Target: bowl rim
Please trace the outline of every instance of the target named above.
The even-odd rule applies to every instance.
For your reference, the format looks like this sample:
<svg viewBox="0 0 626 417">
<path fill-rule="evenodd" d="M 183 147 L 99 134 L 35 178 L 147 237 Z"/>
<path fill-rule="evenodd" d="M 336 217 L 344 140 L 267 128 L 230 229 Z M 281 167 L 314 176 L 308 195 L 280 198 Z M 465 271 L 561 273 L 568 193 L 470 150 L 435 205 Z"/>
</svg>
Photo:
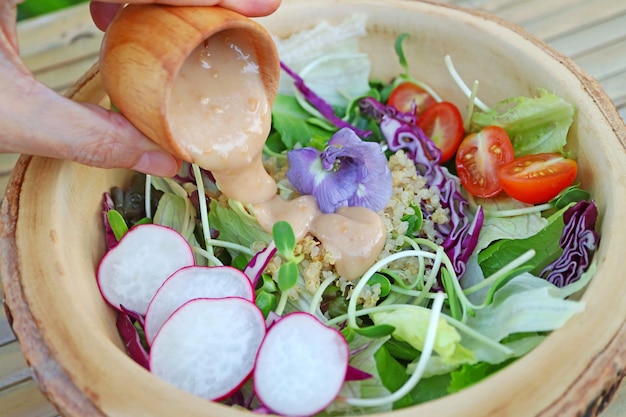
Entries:
<svg viewBox="0 0 626 417">
<path fill-rule="evenodd" d="M 82 416 L 86 415 L 105 416 L 102 410 L 81 391 L 74 383 L 69 372 L 55 360 L 53 353 L 46 345 L 40 328 L 28 305 L 22 284 L 16 235 L 16 230 L 21 204 L 20 188 L 33 161 L 40 157 L 22 156 L 17 162 L 6 191 L 0 214 L 0 247 L 2 251 L 1 274 L 5 291 L 5 309 L 11 325 L 19 340 L 35 379 L 44 393 L 54 399 L 53 404 L 61 414 L 72 416 Z M 568 391 L 547 408 L 542 411 L 541 415 L 556 415 L 565 410 L 573 411 L 571 402 L 577 402 L 583 393 L 586 402 L 580 410 L 585 415 L 597 415 L 612 398 L 626 372 L 626 321 L 623 317 L 621 324 L 604 351 L 597 355 Z M 516 33 L 533 43 L 562 64 L 580 80 L 586 94 L 595 101 L 596 106 L 614 132 L 621 145 L 626 148 L 626 126 L 611 101 L 598 83 L 569 58 L 553 49 L 515 24 L 480 11 L 424 0 L 414 2 L 428 4 L 434 7 L 460 11 L 488 20 Z M 101 87 L 97 63 L 66 93 L 67 97 L 79 101 L 90 92 L 97 91 Z M 400 0 L 386 0 L 390 4 L 403 4 L 408 2 Z M 381 4 L 379 0 L 360 0 L 364 3 Z M 342 0 L 337 3 L 360 3 L 356 0 Z"/>
</svg>

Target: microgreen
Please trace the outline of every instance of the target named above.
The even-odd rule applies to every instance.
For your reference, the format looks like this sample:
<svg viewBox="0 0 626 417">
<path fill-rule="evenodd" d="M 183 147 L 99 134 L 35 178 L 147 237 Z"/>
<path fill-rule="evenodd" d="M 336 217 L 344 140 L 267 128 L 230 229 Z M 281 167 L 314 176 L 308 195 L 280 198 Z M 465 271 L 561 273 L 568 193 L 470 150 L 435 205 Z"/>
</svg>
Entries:
<svg viewBox="0 0 626 417">
<path fill-rule="evenodd" d="M 417 234 L 421 229 L 423 222 L 423 214 L 421 208 L 415 204 L 411 204 L 410 207 L 414 212 L 413 214 L 407 214 L 402 217 L 401 220 L 407 222 L 408 224 L 407 230 L 405 234 L 408 236 L 413 236 Z"/>
<path fill-rule="evenodd" d="M 296 246 L 296 240 L 294 232 L 290 224 L 285 221 L 278 221 L 273 225 L 272 234 L 276 248 L 279 254 L 284 258 L 285 262 L 280 265 L 278 272 L 278 287 L 281 292 L 281 297 L 277 309 L 277 314 L 281 315 L 287 301 L 287 292 L 296 285 L 298 278 L 298 264 L 303 259 L 302 255 L 296 256 L 294 253 Z"/>
<path fill-rule="evenodd" d="M 113 209 L 108 211 L 107 212 L 107 218 L 110 226 L 118 242 L 128 230 L 128 226 L 127 226 L 126 222 L 122 216 L 119 211 Z"/>
</svg>

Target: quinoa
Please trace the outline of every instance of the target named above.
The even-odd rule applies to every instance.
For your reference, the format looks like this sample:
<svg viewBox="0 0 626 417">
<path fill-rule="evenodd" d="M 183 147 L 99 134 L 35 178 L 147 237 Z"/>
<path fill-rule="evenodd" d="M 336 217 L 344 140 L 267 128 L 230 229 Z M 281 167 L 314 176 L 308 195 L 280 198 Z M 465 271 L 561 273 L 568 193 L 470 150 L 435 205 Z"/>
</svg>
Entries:
<svg viewBox="0 0 626 417">
<path fill-rule="evenodd" d="M 417 173 L 415 164 L 400 150 L 389 157 L 388 166 L 392 174 L 392 195 L 387 205 L 379 214 L 386 230 L 386 239 L 385 244 L 377 259 L 382 259 L 403 249 L 405 245 L 405 236 L 408 231 L 409 223 L 404 216 L 416 214 L 414 207 L 420 207 L 424 218 L 418 236 L 431 240 L 438 244 L 442 243 L 435 232 L 435 225 L 449 223 L 449 210 L 442 207 L 436 187 L 426 187 L 426 179 Z M 322 282 L 328 279 L 332 279 L 343 295 L 349 299 L 355 283 L 338 275 L 335 269 L 335 260 L 331 254 L 324 249 L 316 238 L 309 234 L 296 244 L 295 256 L 303 255 L 300 267 L 304 281 L 304 290 L 312 294 L 317 290 Z M 416 258 L 405 258 L 393 262 L 388 266 L 407 280 L 418 274 L 419 266 Z M 380 296 L 380 284 L 371 286 L 367 285 L 359 295 L 358 303 L 367 308 L 376 305 Z M 288 165 L 271 158 L 265 167 L 278 182 L 284 181 Z M 279 256 L 275 256 L 264 271 L 276 280 L 281 261 Z M 289 293 L 292 298 L 298 298 L 298 292 Z"/>
</svg>

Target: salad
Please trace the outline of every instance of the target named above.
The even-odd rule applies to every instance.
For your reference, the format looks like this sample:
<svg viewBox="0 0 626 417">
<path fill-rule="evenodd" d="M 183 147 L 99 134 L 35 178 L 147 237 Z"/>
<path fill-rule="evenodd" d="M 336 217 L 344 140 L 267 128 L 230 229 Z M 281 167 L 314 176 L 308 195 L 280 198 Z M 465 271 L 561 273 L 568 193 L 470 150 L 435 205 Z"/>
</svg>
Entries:
<svg viewBox="0 0 626 417">
<path fill-rule="evenodd" d="M 600 239 L 596 233 L 597 206 L 576 183 L 577 166 L 566 150 L 567 132 L 575 116 L 574 106 L 543 89 L 534 97 L 508 97 L 490 107 L 480 101 L 477 83 L 471 88 L 463 83 L 449 56 L 444 63 L 452 79 L 468 96 L 464 118 L 460 109 L 409 72 L 401 35 L 394 46 L 404 71 L 392 80 L 370 80 L 368 56 L 359 51 L 356 40 L 365 33 L 364 17 L 355 16 L 336 26 L 325 23 L 277 43 L 284 73 L 272 113 L 273 126 L 264 151 L 264 166 L 278 184 L 278 196 L 285 201 L 314 200 L 320 212 L 349 226 L 347 244 L 357 251 L 376 237 L 377 223 L 383 232 L 370 260 L 340 266 L 348 257 L 317 229 L 301 236 L 287 220 L 263 226 L 260 205 L 244 205 L 221 194 L 210 173 L 187 163 L 175 179 L 138 176 L 128 189 L 115 188 L 104 195 L 108 250 L 98 269 L 98 283 L 105 299 L 119 311 L 117 324 L 130 356 L 147 369 L 178 387 L 208 399 L 244 409 L 288 415 L 351 415 L 387 411 L 414 405 L 461 390 L 493 374 L 530 351 L 585 307 L 575 297 L 593 277 L 593 255 Z M 374 222 L 360 221 L 373 213 Z"/>
</svg>

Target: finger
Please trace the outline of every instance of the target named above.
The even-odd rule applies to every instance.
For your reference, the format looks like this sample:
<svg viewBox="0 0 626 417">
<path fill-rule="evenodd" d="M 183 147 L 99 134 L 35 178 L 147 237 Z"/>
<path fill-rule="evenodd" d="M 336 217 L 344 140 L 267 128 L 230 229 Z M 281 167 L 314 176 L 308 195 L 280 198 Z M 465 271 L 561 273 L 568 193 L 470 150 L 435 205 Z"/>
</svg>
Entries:
<svg viewBox="0 0 626 417">
<path fill-rule="evenodd" d="M 115 16 L 119 10 L 123 7 L 121 3 L 108 3 L 100 1 L 90 1 L 90 13 L 93 21 L 97 28 L 103 31 L 105 31 L 108 26 Z"/>
<path fill-rule="evenodd" d="M 180 165 L 178 160 L 164 151 L 140 132 L 120 114 L 107 111 L 99 106 L 77 103 L 55 93 L 36 81 L 21 79 L 12 82 L 13 88 L 5 84 L 4 94 L 0 99 L 0 118 L 3 130 L 0 134 L 0 152 L 19 153 L 71 160 L 91 166 L 106 168 L 127 168 L 158 176 L 172 176 L 176 174 Z M 21 97 L 19 101 L 11 100 L 11 97 Z"/>
<path fill-rule="evenodd" d="M 174 5 L 179 6 L 214 6 L 218 5 L 238 12 L 249 17 L 256 17 L 268 15 L 272 13 L 279 7 L 281 0 L 133 0 L 129 1 L 125 0 L 92 0 L 90 6 L 90 10 L 95 23 L 100 30 L 105 30 L 108 25 L 122 4 L 130 3 L 141 4 L 157 3 Z"/>
</svg>

